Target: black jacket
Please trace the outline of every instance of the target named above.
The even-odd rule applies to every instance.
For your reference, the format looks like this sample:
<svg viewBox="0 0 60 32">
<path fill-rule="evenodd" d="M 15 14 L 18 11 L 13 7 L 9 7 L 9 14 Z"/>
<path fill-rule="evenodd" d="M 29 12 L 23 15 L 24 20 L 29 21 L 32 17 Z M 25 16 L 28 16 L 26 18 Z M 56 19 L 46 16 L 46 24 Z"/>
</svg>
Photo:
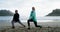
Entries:
<svg viewBox="0 0 60 32">
<path fill-rule="evenodd" d="M 19 14 L 17 13 L 15 13 L 13 17 L 13 21 L 19 21 Z"/>
</svg>

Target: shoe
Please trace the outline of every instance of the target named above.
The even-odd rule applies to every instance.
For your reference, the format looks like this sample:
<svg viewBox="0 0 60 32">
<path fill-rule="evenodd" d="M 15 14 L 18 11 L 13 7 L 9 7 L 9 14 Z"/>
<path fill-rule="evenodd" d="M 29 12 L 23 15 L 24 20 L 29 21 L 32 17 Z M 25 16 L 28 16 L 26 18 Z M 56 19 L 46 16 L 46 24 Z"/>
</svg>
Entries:
<svg viewBox="0 0 60 32">
<path fill-rule="evenodd" d="M 29 28 L 28 28 L 29 30 L 31 29 Z"/>
<path fill-rule="evenodd" d="M 25 24 L 24 27 L 26 27 Z"/>
<path fill-rule="evenodd" d="M 13 30 L 15 27 L 12 27 Z"/>
<path fill-rule="evenodd" d="M 42 26 L 39 27 L 42 28 Z"/>
</svg>

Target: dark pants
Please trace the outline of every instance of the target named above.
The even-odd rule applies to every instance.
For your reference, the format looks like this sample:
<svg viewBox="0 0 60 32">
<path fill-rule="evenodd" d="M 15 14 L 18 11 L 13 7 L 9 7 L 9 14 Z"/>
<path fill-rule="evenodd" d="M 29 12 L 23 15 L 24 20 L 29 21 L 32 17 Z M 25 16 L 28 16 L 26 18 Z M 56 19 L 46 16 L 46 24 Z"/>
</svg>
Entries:
<svg viewBox="0 0 60 32">
<path fill-rule="evenodd" d="M 33 21 L 33 19 L 29 19 L 27 23 L 28 23 L 28 27 L 30 28 L 30 22 L 34 22 L 36 28 L 37 27 L 42 27 L 38 25 L 37 26 L 37 21 Z"/>
<path fill-rule="evenodd" d="M 22 24 L 21 21 L 14 21 L 14 20 L 10 23 L 12 23 L 12 27 L 14 27 L 14 23 L 18 22 L 20 24 L 24 26 L 26 26 Z"/>
</svg>

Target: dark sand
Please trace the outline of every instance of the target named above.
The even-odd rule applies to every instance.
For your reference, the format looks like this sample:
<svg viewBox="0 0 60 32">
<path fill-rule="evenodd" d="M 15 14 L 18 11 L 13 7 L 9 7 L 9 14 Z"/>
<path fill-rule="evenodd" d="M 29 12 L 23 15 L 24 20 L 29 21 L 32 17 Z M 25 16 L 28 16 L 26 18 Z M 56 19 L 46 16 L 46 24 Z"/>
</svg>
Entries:
<svg viewBox="0 0 60 32">
<path fill-rule="evenodd" d="M 60 32 L 60 27 L 45 27 L 41 28 L 37 27 L 31 27 L 31 29 L 29 30 L 25 27 L 16 26 L 16 28 L 14 29 L 11 28 L 11 26 L 7 26 L 2 29 L 0 29 L 0 32 Z"/>
<path fill-rule="evenodd" d="M 2 27 L 0 23 L 1 28 L 0 26 L 0 32 L 60 32 L 60 26 L 58 25 L 53 25 L 57 23 L 58 24 L 60 22 L 47 22 L 49 23 L 43 22 L 44 23 L 41 22 L 37 24 L 43 26 L 42 28 L 36 27 L 34 25 L 32 21 L 31 25 L 31 29 L 29 30 L 26 28 L 28 27 L 26 22 L 25 22 L 23 23 L 26 27 L 21 26 L 20 24 L 16 24 L 15 27 L 15 29 L 13 29 L 11 28 L 11 24 L 12 23 L 10 23 L 6 24 L 8 23 L 4 23 L 3 22 Z M 8 24 L 9 24 L 10 24 L 9 26 Z M 51 23 L 52 23 L 52 24 L 51 25 Z"/>
</svg>

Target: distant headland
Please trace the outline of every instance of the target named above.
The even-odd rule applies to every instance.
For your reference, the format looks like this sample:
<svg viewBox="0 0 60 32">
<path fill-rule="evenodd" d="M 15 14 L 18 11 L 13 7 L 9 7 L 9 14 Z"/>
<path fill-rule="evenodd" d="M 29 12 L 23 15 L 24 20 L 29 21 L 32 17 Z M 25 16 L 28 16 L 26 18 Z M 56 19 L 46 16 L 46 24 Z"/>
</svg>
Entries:
<svg viewBox="0 0 60 32">
<path fill-rule="evenodd" d="M 56 9 L 54 10 L 50 13 L 47 15 L 45 16 L 60 16 L 60 9 Z"/>
<path fill-rule="evenodd" d="M 9 10 L 0 10 L 0 16 L 13 16 L 15 14 Z"/>
</svg>

